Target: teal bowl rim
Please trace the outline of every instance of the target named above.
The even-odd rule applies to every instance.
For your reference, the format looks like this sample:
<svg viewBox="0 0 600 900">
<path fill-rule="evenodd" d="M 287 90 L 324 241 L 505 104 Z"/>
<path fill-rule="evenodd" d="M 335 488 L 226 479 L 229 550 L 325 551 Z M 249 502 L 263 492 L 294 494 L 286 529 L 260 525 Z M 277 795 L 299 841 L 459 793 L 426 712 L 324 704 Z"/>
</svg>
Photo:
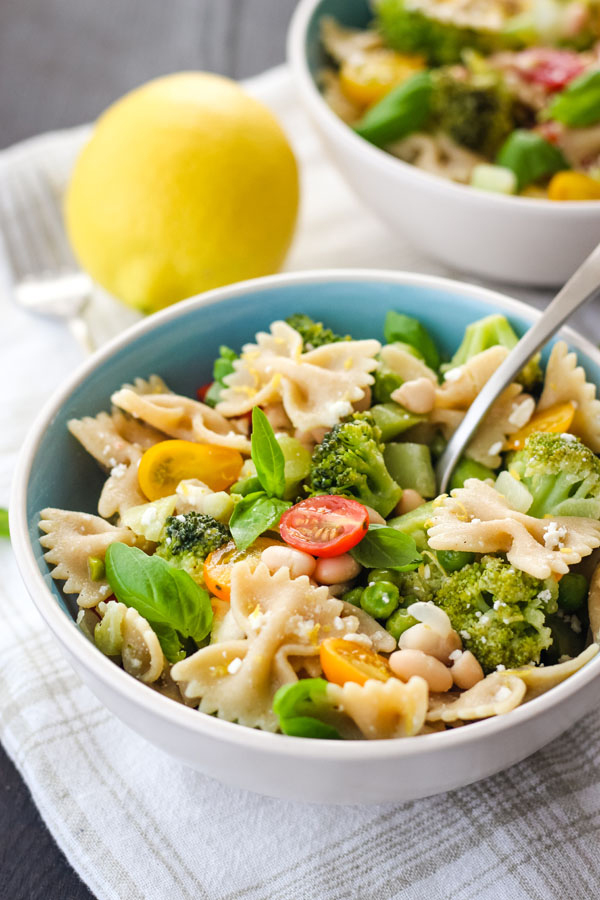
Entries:
<svg viewBox="0 0 600 900">
<path fill-rule="evenodd" d="M 308 738 L 300 739 L 244 727 L 199 712 L 167 698 L 132 677 L 97 650 L 73 624 L 45 583 L 32 548 L 27 521 L 27 491 L 31 467 L 43 434 L 66 399 L 101 364 L 143 335 L 192 310 L 211 306 L 247 294 L 288 285 L 326 283 L 336 281 L 385 283 L 436 288 L 461 298 L 469 298 L 480 302 L 484 312 L 486 306 L 500 308 L 508 314 L 532 322 L 542 313 L 524 303 L 492 290 L 450 279 L 413 273 L 372 269 L 326 269 L 268 276 L 217 289 L 184 301 L 155 314 L 123 332 L 81 365 L 45 404 L 30 430 L 21 451 L 14 476 L 9 508 L 11 540 L 19 570 L 31 599 L 62 648 L 107 689 L 115 692 L 150 715 L 194 733 L 263 751 L 272 755 L 292 757 L 301 754 L 315 759 L 370 760 L 434 752 L 446 746 L 451 750 L 502 732 L 528 720 L 533 720 L 565 701 L 581 687 L 600 676 L 600 653 L 561 684 L 507 714 L 472 723 L 466 728 L 414 737 L 368 741 L 342 742 Z M 567 327 L 558 333 L 569 345 L 592 359 L 600 368 L 600 350 L 584 337 Z"/>
<path fill-rule="evenodd" d="M 487 203 L 506 207 L 512 205 L 515 209 L 545 211 L 552 209 L 551 215 L 564 216 L 575 211 L 596 221 L 600 211 L 600 200 L 554 202 L 544 198 L 540 198 L 504 195 L 457 183 L 418 168 L 395 157 L 359 136 L 329 108 L 316 84 L 307 59 L 308 32 L 319 7 L 328 0 L 300 0 L 290 21 L 287 40 L 287 59 L 301 95 L 312 112 L 328 129 L 332 129 L 342 141 L 346 139 L 354 152 L 370 155 L 392 178 L 400 170 L 426 185 L 435 186 L 442 192 L 464 200 L 467 194 L 475 204 L 483 205 Z"/>
</svg>

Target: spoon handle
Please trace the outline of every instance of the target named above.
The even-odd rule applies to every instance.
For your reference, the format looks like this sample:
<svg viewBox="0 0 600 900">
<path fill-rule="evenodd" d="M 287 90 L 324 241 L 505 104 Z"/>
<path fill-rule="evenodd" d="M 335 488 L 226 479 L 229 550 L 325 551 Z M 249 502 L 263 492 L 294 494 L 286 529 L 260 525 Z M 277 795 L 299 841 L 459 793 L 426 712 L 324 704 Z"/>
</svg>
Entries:
<svg viewBox="0 0 600 900">
<path fill-rule="evenodd" d="M 531 359 L 578 308 L 591 299 L 600 295 L 600 244 L 586 259 L 555 297 L 538 320 L 524 335 L 488 381 L 469 408 L 463 420 L 449 441 L 436 466 L 436 473 L 440 492 L 446 491 L 453 471 L 475 431 L 494 402 Z"/>
</svg>

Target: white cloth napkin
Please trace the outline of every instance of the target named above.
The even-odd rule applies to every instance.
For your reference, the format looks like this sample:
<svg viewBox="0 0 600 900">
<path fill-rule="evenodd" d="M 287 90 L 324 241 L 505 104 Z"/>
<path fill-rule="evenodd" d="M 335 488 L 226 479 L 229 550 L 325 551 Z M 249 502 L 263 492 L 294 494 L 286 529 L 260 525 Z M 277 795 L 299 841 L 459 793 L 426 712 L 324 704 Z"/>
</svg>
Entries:
<svg viewBox="0 0 600 900">
<path fill-rule="evenodd" d="M 453 793 L 399 806 L 335 808 L 283 802 L 228 788 L 170 760 L 111 715 L 70 670 L 25 593 L 8 544 L 0 547 L 0 738 L 28 785 L 48 827 L 78 873 L 101 900 L 268 900 L 388 900 L 392 898 L 478 900 L 597 898 L 600 869 L 598 834 L 600 827 L 600 714 L 592 715 L 538 754 L 500 775 Z M 287 72 L 281 68 L 252 81 L 248 87 L 277 113 L 288 133 L 302 166 L 303 202 L 300 230 L 286 268 L 301 269 L 334 266 L 392 267 L 448 274 L 387 231 L 353 197 L 325 157 L 294 96 Z M 21 442 L 41 402 L 83 357 L 63 324 L 31 317 L 12 306 L 4 271 L 0 271 L 1 310 L 0 505 L 7 505 L 11 473 Z M 41 160 L 61 186 L 87 129 L 78 129 L 40 137 L 0 154 L 0 178 L 7 162 Z M 106 337 L 131 320 L 132 315 L 99 295 L 92 312 Z M 600 334 L 598 311 L 588 309 L 579 320 L 589 337 Z M 529 293 L 538 305 L 547 298 Z"/>
</svg>

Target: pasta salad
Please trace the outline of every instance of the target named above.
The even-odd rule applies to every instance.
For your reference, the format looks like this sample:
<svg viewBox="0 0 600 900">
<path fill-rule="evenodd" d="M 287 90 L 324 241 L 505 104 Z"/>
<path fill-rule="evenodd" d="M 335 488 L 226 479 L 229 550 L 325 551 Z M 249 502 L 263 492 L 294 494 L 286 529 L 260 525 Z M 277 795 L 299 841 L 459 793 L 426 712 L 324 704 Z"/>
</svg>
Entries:
<svg viewBox="0 0 600 900">
<path fill-rule="evenodd" d="M 329 16 L 321 20 L 321 41 L 329 61 L 320 78 L 324 96 L 329 106 L 363 138 L 425 171 L 491 192 L 547 198 L 556 201 L 600 200 L 600 7 L 596 0 L 442 0 L 371 0 L 374 23 L 367 29 L 346 28 Z"/>
<path fill-rule="evenodd" d="M 597 653 L 600 630 L 600 567 L 594 572 L 600 538 L 600 403 L 574 353 L 558 341 L 544 369 L 535 357 L 493 405 L 453 474 L 450 493 L 437 496 L 433 464 L 475 397 L 518 340 L 507 318 L 496 313 L 470 324 L 452 359 L 444 361 L 431 335 L 419 321 L 392 309 L 384 320 L 384 342 L 338 334 L 301 313 L 276 322 L 237 351 L 221 346 L 210 383 L 198 389 L 198 399 L 174 393 L 157 374 L 122 386 L 112 394 L 110 411 L 68 422 L 69 431 L 106 473 L 96 515 L 48 507 L 40 515 L 45 559 L 65 593 L 77 595 L 79 627 L 95 646 L 132 676 L 170 698 L 233 723 L 293 736 L 332 739 L 381 739 L 426 734 L 506 713 L 569 677 Z"/>
</svg>

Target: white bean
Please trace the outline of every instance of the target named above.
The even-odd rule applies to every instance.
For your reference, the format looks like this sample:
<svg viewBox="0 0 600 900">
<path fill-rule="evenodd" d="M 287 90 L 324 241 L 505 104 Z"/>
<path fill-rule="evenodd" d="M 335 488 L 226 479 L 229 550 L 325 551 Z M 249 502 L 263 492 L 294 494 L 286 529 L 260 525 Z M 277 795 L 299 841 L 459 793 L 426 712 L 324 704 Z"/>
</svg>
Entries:
<svg viewBox="0 0 600 900">
<path fill-rule="evenodd" d="M 447 665 L 450 661 L 450 654 L 462 648 L 462 643 L 458 634 L 452 630 L 443 636 L 426 624 L 419 623 L 403 632 L 399 640 L 399 647 L 402 649 L 419 650 L 426 654 L 434 657 L 441 662 Z"/>
<path fill-rule="evenodd" d="M 378 524 L 385 525 L 386 521 L 378 512 L 369 506 L 365 504 L 363 504 L 367 510 L 368 514 L 369 524 Z"/>
<path fill-rule="evenodd" d="M 350 581 L 356 577 L 361 571 L 361 566 L 349 554 L 345 553 L 331 558 L 319 558 L 314 571 L 314 577 L 319 583 L 329 585 Z"/>
<path fill-rule="evenodd" d="M 267 566 L 272 573 L 281 568 L 289 568 L 291 578 L 296 578 L 303 575 L 312 576 L 316 567 L 316 560 L 311 555 L 287 546 L 281 545 L 272 545 L 264 549 L 261 554 L 261 559 Z"/>
<path fill-rule="evenodd" d="M 454 683 L 461 689 L 468 690 L 484 678 L 484 674 L 481 665 L 473 654 L 467 650 L 460 654 L 458 658 L 454 660 L 450 670 Z"/>
<path fill-rule="evenodd" d="M 434 383 L 428 378 L 422 377 L 404 383 L 392 393 L 391 398 L 394 402 L 398 403 L 410 411 L 420 414 L 425 414 L 431 411 L 434 406 L 436 394 L 436 388 Z"/>
<path fill-rule="evenodd" d="M 415 489 L 405 488 L 403 493 L 394 511 L 398 515 L 402 515 L 415 509 L 425 503 L 424 499 Z"/>
<path fill-rule="evenodd" d="M 395 675 L 406 682 L 413 676 L 420 676 L 426 680 L 432 692 L 446 692 L 452 687 L 452 676 L 449 669 L 439 660 L 416 649 L 402 649 L 392 653 L 389 659 L 390 666 Z"/>
</svg>

